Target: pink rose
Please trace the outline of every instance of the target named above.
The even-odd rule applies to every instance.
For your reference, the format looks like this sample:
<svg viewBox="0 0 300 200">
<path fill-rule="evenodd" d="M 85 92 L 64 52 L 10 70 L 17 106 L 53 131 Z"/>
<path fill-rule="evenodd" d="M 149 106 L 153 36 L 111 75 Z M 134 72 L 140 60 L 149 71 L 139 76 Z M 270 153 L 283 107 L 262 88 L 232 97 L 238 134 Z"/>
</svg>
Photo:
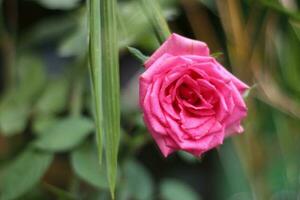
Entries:
<svg viewBox="0 0 300 200">
<path fill-rule="evenodd" d="M 223 143 L 224 138 L 234 134 L 243 132 L 243 128 L 240 123 L 247 113 L 247 109 L 243 99 L 242 95 L 248 87 L 247 85 L 235 77 L 229 72 L 209 54 L 209 49 L 205 43 L 185 38 L 176 34 L 172 34 L 164 43 L 145 63 L 146 70 L 140 77 L 140 105 L 143 111 L 145 123 L 154 139 L 165 157 L 176 150 L 182 150 L 198 156 L 211 149 Z"/>
</svg>

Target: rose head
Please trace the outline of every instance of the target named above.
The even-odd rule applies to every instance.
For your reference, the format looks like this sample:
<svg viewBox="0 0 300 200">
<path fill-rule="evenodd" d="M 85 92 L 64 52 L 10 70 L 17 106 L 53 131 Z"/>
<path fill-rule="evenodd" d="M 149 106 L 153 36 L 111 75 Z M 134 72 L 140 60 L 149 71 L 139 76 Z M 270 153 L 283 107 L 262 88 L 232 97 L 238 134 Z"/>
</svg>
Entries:
<svg viewBox="0 0 300 200">
<path fill-rule="evenodd" d="M 146 71 L 140 77 L 140 105 L 143 111 L 145 123 L 151 134 L 157 143 L 164 156 L 167 156 L 175 150 L 182 150 L 197 156 L 223 143 L 224 138 L 233 134 L 243 132 L 243 128 L 240 124 L 242 119 L 247 115 L 247 109 L 241 94 L 249 87 L 236 78 L 212 57 L 210 56 L 208 47 L 205 43 L 185 38 L 176 34 L 172 34 L 168 40 L 145 62 Z"/>
</svg>

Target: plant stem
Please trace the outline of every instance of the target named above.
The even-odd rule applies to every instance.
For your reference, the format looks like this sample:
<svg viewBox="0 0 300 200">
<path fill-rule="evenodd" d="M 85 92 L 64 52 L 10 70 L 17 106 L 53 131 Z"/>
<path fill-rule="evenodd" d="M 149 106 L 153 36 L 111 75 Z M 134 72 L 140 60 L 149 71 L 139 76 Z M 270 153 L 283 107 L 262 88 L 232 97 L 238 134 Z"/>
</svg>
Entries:
<svg viewBox="0 0 300 200">
<path fill-rule="evenodd" d="M 103 121 L 102 98 L 102 74 L 101 51 L 101 33 L 100 10 L 100 0 L 90 0 L 88 1 L 89 23 L 89 53 L 90 75 L 91 83 L 93 100 L 94 108 L 95 109 L 94 116 L 96 127 L 97 148 L 98 148 L 99 163 L 102 164 L 102 152 L 103 148 L 102 139 L 103 138 L 102 133 Z"/>
<path fill-rule="evenodd" d="M 101 18 L 102 38 L 101 42 L 102 44 L 102 48 L 101 53 L 102 63 L 103 99 L 103 114 L 106 118 L 103 118 L 103 131 L 105 135 L 106 157 L 106 162 L 108 174 L 108 180 L 110 188 L 112 198 L 114 199 L 114 192 L 116 183 L 117 169 L 118 154 L 120 134 L 120 98 L 119 79 L 118 46 L 118 42 L 117 33 L 118 35 L 117 24 L 116 0 L 101 0 L 100 6 Z"/>
<path fill-rule="evenodd" d="M 3 2 L 0 2 L 0 39 L 1 37 L 0 44 L 3 56 L 4 76 L 4 84 L 7 91 L 11 88 L 15 87 L 16 81 L 16 74 L 15 59 L 16 55 L 15 44 L 16 31 L 17 23 L 16 17 L 17 2 L 14 0 L 10 0 L 12 1 L 8 1 L 6 8 L 3 7 Z M 11 24 L 12 34 L 10 34 L 5 25 L 5 21 L 4 20 L 5 18 L 3 12 L 4 9 L 8 10 L 8 18 L 9 16 L 10 20 L 8 23 L 10 26 Z"/>
<path fill-rule="evenodd" d="M 86 73 L 87 59 L 85 54 L 83 57 L 81 56 L 75 64 L 76 66 L 75 72 L 72 78 L 73 78 L 72 82 L 73 84 L 73 88 L 71 96 L 70 111 L 72 116 L 78 116 L 80 115 L 82 110 L 82 106 L 83 102 L 82 103 L 83 93 L 83 89 L 85 78 Z"/>
<path fill-rule="evenodd" d="M 168 25 L 162 13 L 162 11 L 158 2 L 156 1 L 158 0 L 150 0 L 152 1 L 146 0 L 139 0 L 140 3 L 145 12 L 146 15 L 160 43 L 162 43 L 169 37 L 171 33 L 169 29 Z"/>
<path fill-rule="evenodd" d="M 120 106 L 119 98 L 120 94 L 119 83 L 118 46 L 117 39 L 117 25 L 116 4 L 116 0 L 90 0 L 89 8 L 90 38 L 90 72 L 92 83 L 95 109 L 96 109 L 95 115 L 97 131 L 97 136 L 99 156 L 101 162 L 102 148 L 102 138 L 105 138 L 105 147 L 107 171 L 108 180 L 112 199 L 114 199 L 114 192 L 116 183 L 117 169 L 118 154 L 120 135 Z"/>
</svg>

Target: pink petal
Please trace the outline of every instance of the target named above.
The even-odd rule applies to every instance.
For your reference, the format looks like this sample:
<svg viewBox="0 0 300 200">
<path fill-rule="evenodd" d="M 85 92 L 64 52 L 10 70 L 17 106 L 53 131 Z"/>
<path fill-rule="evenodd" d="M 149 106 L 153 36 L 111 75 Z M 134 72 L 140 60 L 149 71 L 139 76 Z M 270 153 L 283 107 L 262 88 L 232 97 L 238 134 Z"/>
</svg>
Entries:
<svg viewBox="0 0 300 200">
<path fill-rule="evenodd" d="M 240 121 L 247 116 L 247 108 L 241 95 L 238 90 L 233 83 L 231 83 L 232 87 L 232 95 L 234 103 L 234 108 L 232 112 L 227 119 L 223 122 L 226 126 L 226 129 L 225 131 L 227 136 L 234 133 L 233 130 L 235 130 L 238 132 L 242 132 L 242 128 L 240 126 Z M 227 130 L 228 127 L 229 130 Z"/>
<path fill-rule="evenodd" d="M 192 61 L 188 59 L 180 56 L 173 56 L 169 54 L 164 54 L 164 55 L 155 61 L 151 67 L 147 68 L 147 69 L 140 77 L 140 79 L 145 80 L 143 81 L 152 82 L 154 79 L 155 81 L 156 76 L 165 76 L 168 72 L 169 71 L 175 67 L 178 67 L 185 66 Z"/>
<path fill-rule="evenodd" d="M 152 112 L 151 99 L 151 94 L 153 86 L 151 84 L 149 89 L 148 89 L 142 105 L 143 113 L 144 113 L 144 117 L 147 121 L 149 126 L 148 125 L 148 129 L 151 125 L 151 127 L 155 132 L 163 135 L 167 133 L 166 132 L 165 128 L 159 120 L 154 116 L 153 116 Z"/>
<path fill-rule="evenodd" d="M 214 76 L 217 78 L 225 79 L 229 80 L 228 79 L 232 80 L 234 84 L 237 88 L 240 93 L 246 92 L 244 91 L 250 88 L 249 87 L 249 86 L 241 81 L 220 64 L 217 60 L 212 57 L 209 58 L 211 58 L 210 62 L 212 63 L 208 65 L 212 66 L 211 67 L 207 66 L 204 68 L 206 68 L 205 72 L 209 73 L 209 74 Z M 184 57 L 191 59 L 196 63 L 201 63 L 202 67 L 203 66 L 204 58 L 201 56 L 188 55 Z"/>
<path fill-rule="evenodd" d="M 173 149 L 168 147 L 166 143 L 166 141 L 164 137 L 164 136 L 161 135 L 156 133 L 152 128 L 151 124 L 150 126 L 148 119 L 144 117 L 144 121 L 150 132 L 152 136 L 156 142 L 162 153 L 166 158 L 170 153 L 171 153 L 175 150 Z"/>
<path fill-rule="evenodd" d="M 155 51 L 152 55 L 145 63 L 145 67 L 148 68 L 157 60 L 163 55 L 167 53 L 176 56 L 181 55 L 179 56 L 190 55 L 194 55 L 209 56 L 209 50 L 207 46 L 204 42 L 202 42 L 195 40 L 189 39 L 173 33 L 162 45 L 159 49 Z"/>
</svg>

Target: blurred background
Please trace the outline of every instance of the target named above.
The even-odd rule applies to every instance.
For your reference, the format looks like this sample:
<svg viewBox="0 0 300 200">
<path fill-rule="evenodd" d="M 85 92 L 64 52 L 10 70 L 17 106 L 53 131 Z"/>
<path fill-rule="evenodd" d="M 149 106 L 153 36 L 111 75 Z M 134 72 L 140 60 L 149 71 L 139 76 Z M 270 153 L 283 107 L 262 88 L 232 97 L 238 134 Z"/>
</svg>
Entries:
<svg viewBox="0 0 300 200">
<path fill-rule="evenodd" d="M 120 54 L 120 66 L 122 117 L 122 131 L 119 161 L 119 173 L 117 185 L 117 200 L 268 200 L 300 200 L 300 22 L 300 0 L 161 0 L 160 4 L 172 31 L 188 37 L 206 42 L 213 53 L 218 53 L 218 60 L 240 79 L 254 86 L 246 98 L 249 111 L 248 117 L 244 121 L 245 133 L 226 140 L 222 146 L 205 154 L 202 158 L 196 159 L 182 152 L 174 153 L 165 160 L 149 135 L 143 123 L 138 105 L 138 77 L 143 71 L 142 64 L 128 52 L 127 46 L 136 47 L 149 56 L 159 45 L 144 12 L 136 0 L 118 0 L 118 27 Z M 103 200 L 110 199 L 105 171 L 98 166 L 96 149 L 87 61 L 87 39 L 88 31 L 85 2 L 80 0 L 0 0 L 0 133 L 0 200 L 17 199 L 27 200 L 44 199 L 74 199 Z"/>
</svg>

